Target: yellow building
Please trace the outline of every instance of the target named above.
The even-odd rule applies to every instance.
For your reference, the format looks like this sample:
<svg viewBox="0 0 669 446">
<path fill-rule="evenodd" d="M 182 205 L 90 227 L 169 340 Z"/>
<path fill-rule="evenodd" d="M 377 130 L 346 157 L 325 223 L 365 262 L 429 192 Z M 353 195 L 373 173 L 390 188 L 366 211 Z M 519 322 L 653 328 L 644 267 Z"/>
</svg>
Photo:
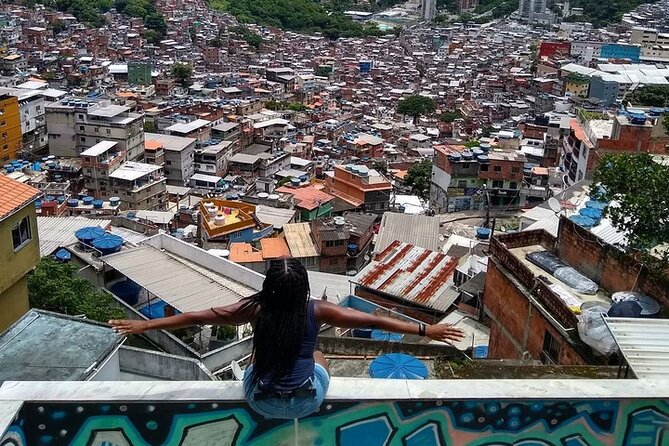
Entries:
<svg viewBox="0 0 669 446">
<path fill-rule="evenodd" d="M 22 146 L 21 118 L 19 108 L 18 97 L 5 94 L 0 96 L 0 162 L 5 162 L 9 160 L 17 158 L 17 153 L 21 150 Z"/>
<path fill-rule="evenodd" d="M 590 81 L 587 77 L 580 75 L 576 73 L 573 73 L 566 77 L 565 88 L 565 93 L 569 95 L 569 96 L 586 97 L 588 96 Z"/>
<path fill-rule="evenodd" d="M 34 202 L 40 192 L 36 189 L 13 180 L 0 173 L 0 325 L 0 333 L 22 316 L 28 309 L 28 293 L 26 275 L 36 266 L 40 259 L 40 255 L 37 230 L 36 212 Z"/>
</svg>

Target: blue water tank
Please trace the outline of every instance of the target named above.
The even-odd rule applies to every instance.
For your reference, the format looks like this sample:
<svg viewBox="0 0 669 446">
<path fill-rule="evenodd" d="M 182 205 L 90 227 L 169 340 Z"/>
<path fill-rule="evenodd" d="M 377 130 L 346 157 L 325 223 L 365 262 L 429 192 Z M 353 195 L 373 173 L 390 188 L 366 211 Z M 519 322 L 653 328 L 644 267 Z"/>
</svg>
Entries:
<svg viewBox="0 0 669 446">
<path fill-rule="evenodd" d="M 65 196 L 63 195 L 61 195 L 56 198 L 56 199 L 59 204 L 62 204 L 65 200 Z"/>
<path fill-rule="evenodd" d="M 71 260 L 71 253 L 67 250 L 63 248 L 61 248 L 55 253 L 55 257 L 57 261 L 63 262 L 67 262 Z"/>
<path fill-rule="evenodd" d="M 40 209 L 42 205 L 42 201 L 40 200 L 36 200 L 34 203 L 36 209 Z"/>
<path fill-rule="evenodd" d="M 462 158 L 466 160 L 470 160 L 473 159 L 474 154 L 470 151 L 466 151 L 462 152 Z"/>
<path fill-rule="evenodd" d="M 75 199 L 68 199 L 67 202 L 67 206 L 70 207 L 77 207 L 79 204 L 79 200 Z"/>
<path fill-rule="evenodd" d="M 358 244 L 354 243 L 351 243 L 347 245 L 348 250 L 351 251 L 356 251 L 358 248 Z"/>
<path fill-rule="evenodd" d="M 472 151 L 474 156 L 477 157 L 484 154 L 483 150 L 482 150 L 479 148 L 474 148 Z"/>
<path fill-rule="evenodd" d="M 56 198 L 55 197 L 51 195 L 47 195 L 44 200 L 44 201 L 49 202 L 55 201 Z"/>
<path fill-rule="evenodd" d="M 489 163 L 489 157 L 486 155 L 481 155 L 477 156 L 477 161 L 480 163 L 484 164 Z"/>
<path fill-rule="evenodd" d="M 85 227 L 80 229 L 75 232 L 75 236 L 80 243 L 88 246 L 92 245 L 93 241 L 98 238 L 105 234 L 105 230 L 100 227 L 94 226 L 89 227 Z"/>
<path fill-rule="evenodd" d="M 100 252 L 101 255 L 107 255 L 116 252 L 120 251 L 123 245 L 123 239 L 119 236 L 112 234 L 106 234 L 100 237 L 99 237 L 93 241 L 93 247 Z"/>
<path fill-rule="evenodd" d="M 489 238 L 491 234 L 491 229 L 487 228 L 479 227 L 480 228 L 476 228 L 476 238 L 484 240 Z"/>
<path fill-rule="evenodd" d="M 11 166 L 5 169 L 6 171 L 6 173 L 12 173 L 16 170 L 15 167 Z"/>
<path fill-rule="evenodd" d="M 448 156 L 451 161 L 460 161 L 462 157 L 460 153 L 452 153 L 448 155 Z"/>
<path fill-rule="evenodd" d="M 589 229 L 595 226 L 595 221 L 592 219 L 588 217 L 578 214 L 577 215 L 573 215 L 569 217 L 570 220 L 576 224 L 583 227 L 587 229 Z"/>
<path fill-rule="evenodd" d="M 100 209 L 102 208 L 104 203 L 103 200 L 96 199 L 98 200 L 94 200 L 92 203 L 94 209 Z"/>
<path fill-rule="evenodd" d="M 134 282 L 130 280 L 125 280 L 127 281 L 118 282 L 113 285 L 110 289 L 111 292 L 129 305 L 133 306 L 137 304 L 139 300 L 139 293 L 141 289 L 139 285 Z"/>
<path fill-rule="evenodd" d="M 490 144 L 488 143 L 480 143 L 480 144 L 479 148 L 483 151 L 487 153 L 490 149 Z"/>
<path fill-rule="evenodd" d="M 82 199 L 84 205 L 90 205 L 93 203 L 94 199 L 94 197 L 86 196 L 85 195 Z"/>
</svg>

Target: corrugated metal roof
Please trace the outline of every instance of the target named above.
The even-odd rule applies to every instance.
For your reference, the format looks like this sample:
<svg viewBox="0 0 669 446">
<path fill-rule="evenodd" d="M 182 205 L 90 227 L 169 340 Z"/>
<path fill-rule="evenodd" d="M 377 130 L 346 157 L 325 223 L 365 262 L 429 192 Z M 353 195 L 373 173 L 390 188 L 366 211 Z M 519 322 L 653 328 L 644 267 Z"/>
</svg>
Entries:
<svg viewBox="0 0 669 446">
<path fill-rule="evenodd" d="M 37 224 L 39 237 L 40 253 L 42 257 L 50 255 L 59 247 L 64 246 L 68 246 L 78 242 L 74 233 L 80 229 L 86 227 L 97 226 L 106 229 L 110 226 L 112 220 L 106 219 L 91 219 L 84 217 L 37 217 Z"/>
<path fill-rule="evenodd" d="M 604 319 L 616 342 L 622 354 L 637 378 L 662 379 L 669 378 L 669 320 L 665 319 L 631 318 L 615 318 L 605 317 Z"/>
<path fill-rule="evenodd" d="M 297 211 L 290 209 L 277 208 L 263 205 L 256 205 L 255 216 L 264 224 L 272 225 L 276 229 L 282 229 L 284 225 L 292 221 Z"/>
<path fill-rule="evenodd" d="M 208 309 L 208 308 L 228 305 L 237 302 L 242 298 L 255 294 L 255 290 L 232 279 L 215 272 L 191 261 L 168 252 L 159 250 L 153 247 L 144 245 L 140 247 L 123 251 L 100 258 L 103 262 L 121 273 L 156 296 L 182 312 Z"/>
<path fill-rule="evenodd" d="M 396 240 L 434 251 L 439 250 L 439 220 L 434 217 L 430 217 L 422 215 L 414 215 L 394 213 L 387 212 L 383 215 L 376 244 L 374 249 L 374 253 L 378 253 L 384 251 L 392 242 Z"/>
<path fill-rule="evenodd" d="M 319 255 L 318 251 L 311 237 L 311 229 L 309 223 L 295 223 L 284 225 L 283 229 L 285 238 L 290 250 L 292 256 L 296 258 L 315 257 Z"/>
<path fill-rule="evenodd" d="M 459 293 L 452 288 L 452 276 L 457 264 L 457 260 L 440 252 L 430 250 L 398 241 L 394 241 L 368 265 L 359 273 L 355 281 L 364 287 L 371 289 L 439 311 L 446 311 L 457 297 Z"/>
</svg>

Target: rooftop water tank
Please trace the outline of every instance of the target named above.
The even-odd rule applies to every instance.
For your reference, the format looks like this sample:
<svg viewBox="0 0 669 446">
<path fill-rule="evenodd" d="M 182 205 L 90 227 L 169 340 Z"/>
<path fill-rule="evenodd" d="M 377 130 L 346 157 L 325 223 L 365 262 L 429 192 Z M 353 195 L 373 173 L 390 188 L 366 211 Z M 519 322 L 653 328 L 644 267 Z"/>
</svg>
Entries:
<svg viewBox="0 0 669 446">
<path fill-rule="evenodd" d="M 642 293 L 630 291 L 620 291 L 612 294 L 611 299 L 615 303 L 626 301 L 635 301 L 641 306 L 641 317 L 648 317 L 650 318 L 655 317 L 661 312 L 661 307 L 656 300 Z"/>
<path fill-rule="evenodd" d="M 75 199 L 68 199 L 67 202 L 67 206 L 70 207 L 77 207 L 79 204 L 79 200 Z"/>
<path fill-rule="evenodd" d="M 468 150 L 463 152 L 462 153 L 462 158 L 466 160 L 470 160 L 473 159 L 473 152 L 472 152 Z"/>
<path fill-rule="evenodd" d="M 218 209 L 215 207 L 207 207 L 208 212 L 210 217 L 216 217 L 218 213 Z"/>
<path fill-rule="evenodd" d="M 225 224 L 225 219 L 226 219 L 225 215 L 216 215 L 214 218 L 214 223 L 217 225 L 221 225 Z"/>
<path fill-rule="evenodd" d="M 477 161 L 482 164 L 489 163 L 489 157 L 486 155 L 480 155 L 478 156 L 477 157 Z"/>
<path fill-rule="evenodd" d="M 124 281 L 118 282 L 111 286 L 110 291 L 115 295 L 128 304 L 132 306 L 136 305 L 139 300 L 139 295 L 141 288 L 138 284 L 130 280 L 126 280 Z"/>
<path fill-rule="evenodd" d="M 93 241 L 93 247 L 100 252 L 101 255 L 107 255 L 116 252 L 120 251 L 123 245 L 123 239 L 119 236 L 112 234 L 106 234 L 99 237 Z"/>
<path fill-rule="evenodd" d="M 342 226 L 344 225 L 346 221 L 344 217 L 334 217 L 334 224 L 337 226 Z"/>
<path fill-rule="evenodd" d="M 49 202 L 55 201 L 57 199 L 52 195 L 47 195 L 44 200 L 44 201 Z"/>
<path fill-rule="evenodd" d="M 84 205 L 92 205 L 93 201 L 94 201 L 94 197 L 86 196 L 85 195 L 82 199 Z"/>
<path fill-rule="evenodd" d="M 40 209 L 42 205 L 42 201 L 41 200 L 37 200 L 34 202 L 35 208 Z"/>
<path fill-rule="evenodd" d="M 13 173 L 15 171 L 15 167 L 12 166 L 5 168 L 7 174 L 8 173 Z"/>
<path fill-rule="evenodd" d="M 56 197 L 57 202 L 60 204 L 64 203 L 66 199 L 67 198 L 63 195 L 59 195 L 61 196 Z"/>
<path fill-rule="evenodd" d="M 269 194 L 267 198 L 270 200 L 274 201 L 279 199 L 281 197 L 277 194 Z"/>
<path fill-rule="evenodd" d="M 460 153 L 452 153 L 448 155 L 448 156 L 451 161 L 459 161 L 462 157 Z"/>
<path fill-rule="evenodd" d="M 302 182 L 306 182 L 308 180 L 308 176 L 307 175 L 303 175 L 299 177 L 300 181 Z"/>
<path fill-rule="evenodd" d="M 266 192 L 262 192 L 258 193 L 258 198 L 265 199 L 267 199 L 269 196 L 270 195 Z"/>
<path fill-rule="evenodd" d="M 71 260 L 71 253 L 67 250 L 63 248 L 60 248 L 55 254 L 55 259 L 58 261 L 63 262 L 67 262 Z"/>
<path fill-rule="evenodd" d="M 301 182 L 299 178 L 291 178 L 291 184 L 295 186 L 300 185 Z"/>
<path fill-rule="evenodd" d="M 354 243 L 351 243 L 347 245 L 347 247 L 348 251 L 352 251 L 352 252 L 357 250 L 358 248 L 358 244 Z"/>
<path fill-rule="evenodd" d="M 482 151 L 487 152 L 490 150 L 490 144 L 488 143 L 480 143 L 480 145 L 479 147 Z"/>
<path fill-rule="evenodd" d="M 104 235 L 106 231 L 100 227 L 96 226 L 92 226 L 90 227 L 85 227 L 80 229 L 75 232 L 75 236 L 82 245 L 86 245 L 84 248 L 91 246 L 94 240 Z"/>
<path fill-rule="evenodd" d="M 110 197 L 109 200 L 110 205 L 112 206 L 116 206 L 120 204 L 120 198 L 118 197 Z"/>
<path fill-rule="evenodd" d="M 479 227 L 480 228 L 476 228 L 476 238 L 483 240 L 487 239 L 490 237 L 491 233 L 491 229 L 487 228 Z"/>
<path fill-rule="evenodd" d="M 104 203 L 103 200 L 101 200 L 97 199 L 99 200 L 94 200 L 92 203 L 94 209 L 100 209 L 102 208 Z"/>
<path fill-rule="evenodd" d="M 484 151 L 479 148 L 474 148 L 472 151 L 473 155 L 476 157 L 477 157 L 484 154 Z"/>
<path fill-rule="evenodd" d="M 577 215 L 573 215 L 569 217 L 570 220 L 576 224 L 583 227 L 587 229 L 589 229 L 595 226 L 595 221 L 592 219 L 588 217 L 578 214 Z"/>
</svg>

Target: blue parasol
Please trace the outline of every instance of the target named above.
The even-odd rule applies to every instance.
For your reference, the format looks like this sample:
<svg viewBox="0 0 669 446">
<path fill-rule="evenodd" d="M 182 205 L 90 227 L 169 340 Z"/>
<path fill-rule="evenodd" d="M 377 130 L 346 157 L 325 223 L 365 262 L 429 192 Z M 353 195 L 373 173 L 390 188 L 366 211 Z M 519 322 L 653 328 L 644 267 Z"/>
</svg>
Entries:
<svg viewBox="0 0 669 446">
<path fill-rule="evenodd" d="M 397 333 L 393 333 L 381 330 L 373 330 L 371 333 L 371 339 L 379 341 L 401 342 L 403 335 Z"/>
<path fill-rule="evenodd" d="M 369 369 L 369 373 L 372 378 L 401 379 L 427 379 L 428 371 L 424 363 L 413 356 L 401 353 L 391 353 L 380 356 L 371 362 Z"/>
</svg>

